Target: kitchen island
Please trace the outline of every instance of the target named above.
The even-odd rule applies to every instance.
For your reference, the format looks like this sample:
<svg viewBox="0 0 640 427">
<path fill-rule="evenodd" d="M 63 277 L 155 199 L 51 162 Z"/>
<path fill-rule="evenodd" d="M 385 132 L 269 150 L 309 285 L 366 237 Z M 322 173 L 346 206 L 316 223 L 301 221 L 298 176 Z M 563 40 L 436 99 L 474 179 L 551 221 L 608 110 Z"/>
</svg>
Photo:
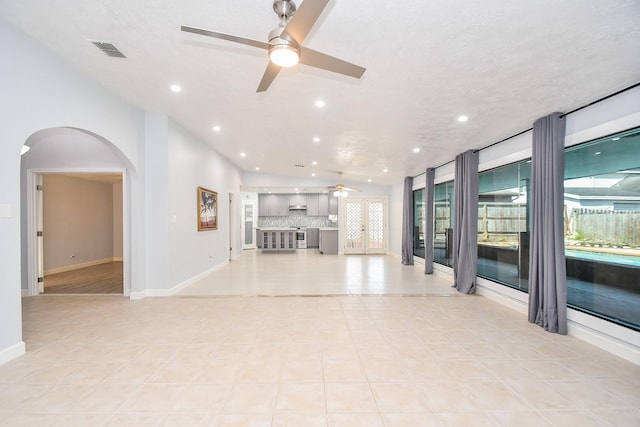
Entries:
<svg viewBox="0 0 640 427">
<path fill-rule="evenodd" d="M 261 236 L 261 242 L 262 252 L 291 252 L 296 250 L 296 233 L 297 229 L 293 228 L 269 227 L 260 227 L 258 230 L 258 235 Z"/>
<path fill-rule="evenodd" d="M 331 227 L 325 227 L 323 228 L 319 228 L 319 251 L 323 254 L 338 254 L 338 229 Z"/>
</svg>

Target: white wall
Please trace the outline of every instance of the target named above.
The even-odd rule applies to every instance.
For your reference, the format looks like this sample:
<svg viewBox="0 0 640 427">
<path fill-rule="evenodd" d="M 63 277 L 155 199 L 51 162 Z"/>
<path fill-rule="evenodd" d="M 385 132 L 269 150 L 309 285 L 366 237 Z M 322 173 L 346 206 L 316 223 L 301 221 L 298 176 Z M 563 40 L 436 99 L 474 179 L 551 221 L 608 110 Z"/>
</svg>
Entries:
<svg viewBox="0 0 640 427">
<path fill-rule="evenodd" d="M 168 144 L 169 160 L 168 164 L 169 190 L 168 217 L 172 220 L 169 231 L 169 275 L 172 285 L 180 284 L 202 272 L 225 263 L 229 260 L 229 193 L 234 193 L 237 207 L 235 211 L 239 213 L 241 171 L 227 160 L 175 123 L 170 122 Z M 200 186 L 218 193 L 218 229 L 198 232 L 197 227 L 198 210 L 197 189 Z M 236 241 L 231 245 L 234 249 L 233 258 L 237 257 L 241 246 L 239 228 L 234 237 Z M 235 223 L 239 227 L 241 221 L 237 217 Z"/>
<path fill-rule="evenodd" d="M 112 252 L 115 259 L 121 261 L 123 257 L 123 187 L 122 183 L 112 183 L 112 193 L 113 203 L 112 201 L 113 211 L 112 217 L 113 223 L 113 248 Z"/>
<path fill-rule="evenodd" d="M 43 177 L 43 200 L 44 264 L 45 274 L 51 274 L 51 270 L 58 270 L 62 268 L 94 261 L 112 260 L 114 256 L 113 231 L 113 184 L 46 173 Z"/>
</svg>

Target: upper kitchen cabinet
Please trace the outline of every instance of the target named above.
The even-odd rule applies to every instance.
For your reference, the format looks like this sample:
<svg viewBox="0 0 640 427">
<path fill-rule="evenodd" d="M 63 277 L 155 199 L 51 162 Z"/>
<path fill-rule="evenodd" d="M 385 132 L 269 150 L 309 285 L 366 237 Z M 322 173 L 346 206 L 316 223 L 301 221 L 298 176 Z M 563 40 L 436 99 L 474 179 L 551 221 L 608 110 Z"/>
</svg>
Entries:
<svg viewBox="0 0 640 427">
<path fill-rule="evenodd" d="M 329 196 L 329 215 L 337 215 L 338 213 L 338 198 L 336 197 L 331 196 L 330 198 Z"/>
<path fill-rule="evenodd" d="M 259 194 L 259 216 L 288 216 L 289 212 L 289 195 L 263 194 Z"/>
<path fill-rule="evenodd" d="M 306 200 L 307 212 L 307 216 L 318 216 L 319 214 L 319 199 L 318 194 L 309 194 L 306 196 L 307 202 Z"/>
<path fill-rule="evenodd" d="M 307 203 L 307 196 L 303 194 L 290 194 L 289 197 L 288 205 L 293 206 L 305 206 Z"/>
<path fill-rule="evenodd" d="M 318 211 L 317 215 L 320 216 L 325 216 L 329 215 L 329 194 L 319 194 L 318 197 Z"/>
</svg>

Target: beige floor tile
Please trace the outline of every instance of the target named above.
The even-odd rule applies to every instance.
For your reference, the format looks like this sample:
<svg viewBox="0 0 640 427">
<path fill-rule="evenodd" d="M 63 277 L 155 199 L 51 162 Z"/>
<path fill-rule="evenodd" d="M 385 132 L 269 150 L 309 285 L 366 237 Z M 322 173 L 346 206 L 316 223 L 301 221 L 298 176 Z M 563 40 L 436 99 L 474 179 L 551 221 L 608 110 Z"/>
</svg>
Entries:
<svg viewBox="0 0 640 427">
<path fill-rule="evenodd" d="M 324 387 L 322 383 L 284 383 L 280 385 L 275 408 L 276 412 L 285 412 L 303 414 L 325 414 L 325 404 Z"/>
<path fill-rule="evenodd" d="M 437 427 L 441 425 L 436 413 L 425 412 L 423 413 L 383 413 L 382 416 L 385 427 Z"/>
<path fill-rule="evenodd" d="M 213 427 L 215 424 L 216 416 L 209 414 L 165 414 L 160 417 L 159 427 Z"/>
<path fill-rule="evenodd" d="M 395 413 L 410 412 L 425 412 L 429 411 L 429 407 L 424 395 L 423 390 L 417 385 L 410 383 L 372 383 L 371 385 L 376 402 L 378 407 L 381 412 L 391 412 Z"/>
<path fill-rule="evenodd" d="M 468 388 L 471 395 L 476 404 L 485 410 L 491 411 L 528 410 L 530 408 L 518 394 L 510 389 L 504 384 L 500 382 L 479 382 L 470 384 Z"/>
<path fill-rule="evenodd" d="M 496 427 L 496 424 L 490 416 L 483 412 L 438 412 L 437 415 L 442 427 Z"/>
<path fill-rule="evenodd" d="M 177 413 L 220 413 L 231 392 L 232 386 L 229 384 L 192 384 L 187 386 L 182 395 L 178 397 L 176 403 L 172 410 Z"/>
<path fill-rule="evenodd" d="M 215 423 L 215 427 L 271 427 L 272 419 L 272 414 L 260 414 L 232 413 L 230 414 L 223 414 L 218 416 Z"/>
<path fill-rule="evenodd" d="M 357 359 L 352 360 L 323 360 L 324 376 L 324 381 L 331 383 L 345 383 L 349 382 L 356 383 L 362 383 L 367 381 L 367 377 L 363 368 L 362 363 Z"/>
<path fill-rule="evenodd" d="M 277 360 L 273 360 L 255 361 L 251 360 L 246 362 L 239 372 L 237 382 L 244 383 L 277 383 L 280 379 L 282 371 L 283 361 Z"/>
<path fill-rule="evenodd" d="M 292 414 L 280 413 L 276 413 L 273 417 L 271 427 L 327 427 L 327 420 L 325 415 Z"/>
<path fill-rule="evenodd" d="M 585 410 L 576 410 L 572 411 L 541 411 L 540 414 L 554 426 L 560 427 L 569 426 L 592 427 L 609 427 L 609 423 L 599 418 L 592 412 Z"/>
<path fill-rule="evenodd" d="M 346 413 L 357 412 L 366 412 L 373 413 L 378 411 L 369 383 L 325 383 L 325 390 L 327 409 L 328 412 L 342 412 Z"/>
<path fill-rule="evenodd" d="M 379 414 L 375 413 L 342 413 L 340 414 L 328 414 L 328 427 L 385 427 Z"/>
<path fill-rule="evenodd" d="M 180 384 L 143 384 L 136 392 L 123 406 L 122 410 L 128 412 L 145 412 L 149 413 L 160 412 L 173 412 L 176 405 L 179 400 L 187 391 L 187 386 Z"/>
<path fill-rule="evenodd" d="M 271 414 L 274 409 L 278 386 L 277 384 L 236 384 L 231 393 L 224 407 L 224 412 L 227 413 Z"/>
<path fill-rule="evenodd" d="M 24 338 L 28 354 L 0 367 L 0 425 L 171 425 L 240 425 L 351 426 L 403 425 L 503 425 L 544 422 L 559 427 L 576 425 L 638 426 L 640 368 L 572 337 L 548 334 L 522 316 L 483 297 L 458 295 L 445 278 L 424 275 L 419 267 L 402 266 L 395 257 L 328 257 L 300 251 L 294 255 L 263 257 L 256 252 L 210 275 L 178 296 L 131 301 L 121 297 L 31 297 L 23 299 Z M 364 291 L 390 294 L 386 296 L 346 295 Z M 301 283 L 298 272 L 308 279 Z"/>
<path fill-rule="evenodd" d="M 532 411 L 490 411 L 488 414 L 499 426 L 504 427 L 550 427 L 552 426 L 540 413 Z"/>
<path fill-rule="evenodd" d="M 281 382 L 294 382 L 298 383 L 307 382 L 323 382 L 323 366 L 321 360 L 286 360 L 282 369 Z"/>
</svg>

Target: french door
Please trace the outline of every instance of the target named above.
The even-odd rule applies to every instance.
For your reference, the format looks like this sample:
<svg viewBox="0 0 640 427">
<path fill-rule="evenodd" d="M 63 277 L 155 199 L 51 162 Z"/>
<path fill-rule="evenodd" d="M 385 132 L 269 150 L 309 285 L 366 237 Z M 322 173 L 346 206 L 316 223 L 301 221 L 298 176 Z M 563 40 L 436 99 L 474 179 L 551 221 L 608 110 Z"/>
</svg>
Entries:
<svg viewBox="0 0 640 427">
<path fill-rule="evenodd" d="M 256 248 L 256 233 L 255 229 L 256 225 L 255 221 L 256 219 L 256 211 L 254 203 L 246 203 L 242 205 L 242 249 L 252 249 Z"/>
<path fill-rule="evenodd" d="M 387 201 L 383 198 L 349 198 L 344 200 L 343 224 L 345 224 L 344 233 L 344 254 L 363 254 L 386 253 L 387 229 Z"/>
</svg>

